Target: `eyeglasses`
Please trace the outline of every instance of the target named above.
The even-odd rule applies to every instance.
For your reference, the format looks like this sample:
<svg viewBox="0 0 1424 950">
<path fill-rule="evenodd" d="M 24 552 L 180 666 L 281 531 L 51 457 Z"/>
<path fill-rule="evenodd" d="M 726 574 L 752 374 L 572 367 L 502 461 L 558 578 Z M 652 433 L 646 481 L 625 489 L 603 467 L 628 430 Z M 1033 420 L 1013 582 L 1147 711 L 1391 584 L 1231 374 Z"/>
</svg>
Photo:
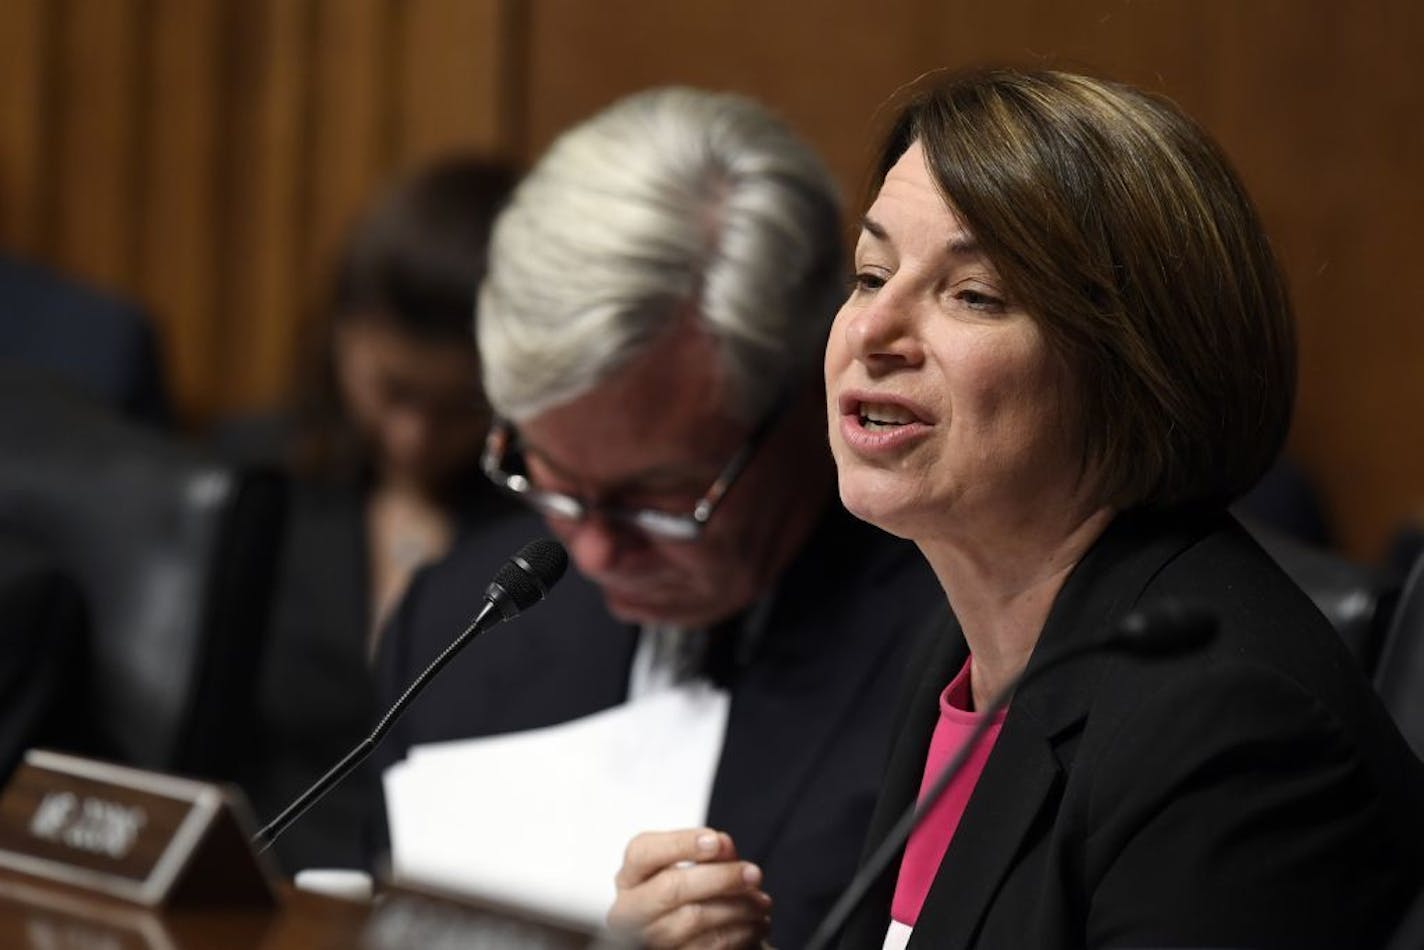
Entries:
<svg viewBox="0 0 1424 950">
<path fill-rule="evenodd" d="M 582 521 L 596 514 L 605 519 L 634 527 L 653 538 L 680 541 L 694 541 L 700 537 L 711 517 L 784 411 L 784 400 L 778 402 L 760 422 L 688 513 L 678 513 L 652 508 L 627 507 L 593 502 L 564 493 L 538 488 L 531 481 L 517 444 L 517 433 L 507 420 L 496 418 L 491 426 L 482 459 L 482 470 L 491 481 L 540 513 L 555 518 Z"/>
</svg>

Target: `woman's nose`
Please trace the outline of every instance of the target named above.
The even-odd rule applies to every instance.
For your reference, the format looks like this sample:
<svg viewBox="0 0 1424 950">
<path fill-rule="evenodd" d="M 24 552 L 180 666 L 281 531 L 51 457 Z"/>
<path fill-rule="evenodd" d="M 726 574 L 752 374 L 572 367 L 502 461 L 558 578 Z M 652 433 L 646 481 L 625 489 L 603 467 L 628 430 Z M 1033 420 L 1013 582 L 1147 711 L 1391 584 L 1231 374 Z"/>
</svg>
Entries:
<svg viewBox="0 0 1424 950">
<path fill-rule="evenodd" d="M 853 358 L 870 368 L 886 370 L 906 366 L 916 366 L 924 361 L 923 348 L 915 331 L 915 324 L 907 301 L 890 291 L 886 286 L 876 297 L 854 312 L 845 327 L 846 343 Z"/>
</svg>

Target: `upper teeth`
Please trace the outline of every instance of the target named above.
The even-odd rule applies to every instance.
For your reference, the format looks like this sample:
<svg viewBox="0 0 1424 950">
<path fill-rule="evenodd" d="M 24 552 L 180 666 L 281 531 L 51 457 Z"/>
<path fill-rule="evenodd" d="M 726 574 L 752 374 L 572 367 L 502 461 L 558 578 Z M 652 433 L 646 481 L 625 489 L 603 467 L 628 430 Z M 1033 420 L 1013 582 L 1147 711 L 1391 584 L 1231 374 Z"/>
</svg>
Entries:
<svg viewBox="0 0 1424 950">
<path fill-rule="evenodd" d="M 862 403 L 859 412 L 860 417 L 863 422 L 886 424 L 906 424 L 914 421 L 914 416 L 903 407 L 891 404 L 880 404 Z"/>
</svg>

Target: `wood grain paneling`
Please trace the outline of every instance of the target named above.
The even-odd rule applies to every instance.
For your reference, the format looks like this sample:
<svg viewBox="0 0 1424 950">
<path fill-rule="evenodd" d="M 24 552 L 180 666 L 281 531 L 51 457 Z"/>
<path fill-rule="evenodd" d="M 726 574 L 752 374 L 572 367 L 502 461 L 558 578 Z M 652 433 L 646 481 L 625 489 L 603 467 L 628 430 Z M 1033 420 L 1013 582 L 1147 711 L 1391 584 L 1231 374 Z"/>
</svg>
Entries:
<svg viewBox="0 0 1424 950">
<path fill-rule="evenodd" d="M 146 99 L 141 213 L 136 223 L 142 260 L 136 294 L 148 304 L 160 326 L 165 344 L 171 386 L 190 413 L 217 407 L 214 374 L 220 349 L 215 331 L 221 280 L 219 252 L 223 224 L 219 149 L 223 146 L 221 0 L 155 0 L 147 85 L 142 94 Z"/>
<path fill-rule="evenodd" d="M 636 88 L 676 82 L 739 91 L 765 100 L 821 149 L 853 205 L 857 203 L 879 109 L 899 86 L 931 68 L 995 61 L 1083 69 L 1129 81 L 1173 96 L 1220 138 L 1254 193 L 1290 277 L 1300 315 L 1303 375 L 1292 450 L 1321 482 L 1348 550 L 1374 556 L 1395 519 L 1424 505 L 1424 436 L 1409 414 L 1424 401 L 1424 289 L 1411 279 L 1424 246 L 1418 226 L 1424 207 L 1424 5 L 1405 0 L 1334 6 L 1293 0 L 1083 0 L 884 0 L 875 6 L 849 0 L 257 0 L 9 0 L 0 6 L 0 234 L 6 246 L 140 299 L 153 309 L 165 333 L 173 386 L 188 421 L 274 402 L 288 390 L 300 322 L 321 292 L 331 255 L 355 209 L 390 176 L 452 147 L 531 158 L 564 127 Z"/>
<path fill-rule="evenodd" d="M 317 5 L 316 42 L 308 52 L 315 62 L 310 120 L 310 192 L 307 196 L 309 228 L 301 254 L 302 273 L 317 279 L 323 263 L 334 254 L 354 210 L 381 181 L 392 161 L 392 117 L 396 10 L 385 0 L 327 0 Z"/>
<path fill-rule="evenodd" d="M 218 396 L 225 405 L 271 402 L 284 391 L 292 371 L 296 315 L 302 295 L 299 273 L 310 222 L 307 205 L 312 126 L 310 108 L 314 65 L 311 46 L 315 16 L 314 5 L 283 0 L 254 0 L 228 12 L 230 28 L 241 35 L 241 55 L 234 58 L 228 78 L 226 110 L 232 124 L 225 171 L 226 215 L 230 228 L 224 252 L 229 265 L 225 270 L 216 335 L 220 343 L 220 376 L 226 387 Z"/>
<path fill-rule="evenodd" d="M 1321 482 L 1346 548 L 1363 555 L 1378 553 L 1392 525 L 1424 497 L 1424 427 L 1400 425 L 1399 412 L 1424 403 L 1424 327 L 1412 315 L 1424 307 L 1424 290 L 1404 279 L 1424 247 L 1418 222 L 1424 210 L 1424 88 L 1420 72 L 1424 35 L 1398 17 L 1404 5 L 1320 6 L 1303 18 L 1298 4 L 1275 2 L 1224 6 L 1216 19 L 1217 96 L 1205 120 L 1233 156 L 1259 206 L 1290 279 L 1300 325 L 1301 383 L 1291 449 Z"/>
<path fill-rule="evenodd" d="M 4 22 L 0 29 L 0 233 L 8 245 L 34 249 L 40 238 L 46 181 L 44 162 L 48 148 L 51 108 L 46 72 L 53 58 L 46 55 L 50 47 L 51 6 L 45 0 L 12 0 L 5 7 Z"/>
<path fill-rule="evenodd" d="M 506 154 L 517 131 L 517 117 L 513 115 L 518 89 L 517 66 L 522 39 L 515 34 L 522 0 L 408 0 L 399 6 L 399 71 L 395 78 L 400 100 L 392 115 L 398 123 L 399 167 L 407 169 L 427 157 L 457 149 L 492 155 Z"/>
<path fill-rule="evenodd" d="M 527 113 L 530 151 L 538 151 L 562 128 L 627 92 L 674 81 L 752 93 L 776 108 L 819 147 L 855 204 L 862 187 L 874 112 L 897 87 L 931 68 L 997 62 L 1083 70 L 1131 82 L 1173 97 L 1212 131 L 1239 165 L 1283 260 L 1296 297 L 1302 344 L 1301 384 L 1291 450 L 1319 482 L 1346 550 L 1364 558 L 1376 557 L 1394 522 L 1424 505 L 1424 425 L 1406 421 L 1424 401 L 1424 286 L 1408 279 L 1424 248 L 1419 222 L 1424 205 L 1424 5 L 1399 0 L 1357 6 L 1278 1 L 1197 3 L 1108 0 L 1068 4 L 1046 0 L 897 0 L 872 7 L 852 2 L 708 0 L 663 4 L 624 0 L 538 0 L 531 6 Z"/>
<path fill-rule="evenodd" d="M 54 90 L 54 152 L 48 157 L 60 187 L 46 189 L 52 201 L 42 225 L 43 244 L 67 266 L 116 288 L 132 286 L 138 260 L 132 236 L 141 211 L 136 202 L 141 106 L 138 94 L 145 60 L 141 53 L 147 4 L 139 0 L 66 0 L 56 5 L 60 11 L 56 86 Z"/>
<path fill-rule="evenodd" d="M 6 248 L 139 300 L 153 311 L 164 338 L 171 386 L 184 419 L 195 426 L 215 415 L 273 404 L 289 391 L 300 324 L 322 293 L 329 262 L 356 209 L 394 174 L 453 147 L 508 153 L 513 121 L 511 0 L 9 0 L 0 7 L 0 236 Z"/>
</svg>

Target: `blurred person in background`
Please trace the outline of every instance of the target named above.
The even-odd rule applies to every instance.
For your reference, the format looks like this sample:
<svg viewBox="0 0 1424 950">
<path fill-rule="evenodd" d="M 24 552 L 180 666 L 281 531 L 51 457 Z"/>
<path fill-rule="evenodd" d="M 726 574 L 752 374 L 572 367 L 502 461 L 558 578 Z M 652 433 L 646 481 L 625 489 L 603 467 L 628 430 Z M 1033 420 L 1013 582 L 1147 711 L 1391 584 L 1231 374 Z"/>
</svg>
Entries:
<svg viewBox="0 0 1424 950">
<path fill-rule="evenodd" d="M 912 633 L 943 603 L 937 585 L 912 547 L 855 521 L 836 502 L 823 427 L 818 366 L 834 309 L 843 292 L 838 204 L 832 182 L 817 157 L 780 120 L 745 98 L 672 87 L 625 98 L 559 137 L 519 187 L 496 225 L 477 321 L 486 389 L 499 416 L 486 457 L 487 474 L 544 518 L 522 513 L 475 531 L 447 560 L 418 576 L 385 637 L 380 673 L 386 699 L 393 698 L 464 625 L 499 562 L 532 534 L 553 530 L 577 567 L 544 604 L 474 642 L 397 725 L 378 757 L 390 764 L 415 744 L 509 733 L 575 720 L 695 680 L 726 692 L 729 704 L 705 707 L 726 720 L 711 749 L 712 787 L 690 790 L 706 807 L 689 819 L 709 826 L 655 836 L 632 847 L 618 881 L 662 908 L 642 933 L 653 946 L 727 933 L 765 934 L 766 890 L 777 894 L 772 939 L 786 947 L 800 944 L 853 870 L 887 747 L 892 707 Z M 704 904 L 698 895 L 712 882 L 734 881 L 752 904 Z M 596 883 L 611 899 L 621 854 L 600 855 Z M 571 799 L 585 792 L 581 780 L 550 783 Z M 479 787 L 459 791 L 465 808 L 481 809 Z M 490 778 L 503 787 L 539 778 L 506 774 Z"/>
<path fill-rule="evenodd" d="M 278 578 L 270 641 L 258 696 L 259 722 L 244 784 L 262 820 L 268 820 L 370 731 L 376 720 L 369 666 L 380 624 L 418 567 L 443 556 L 460 530 L 509 505 L 478 473 L 478 457 L 489 423 L 472 328 L 475 292 L 484 273 L 489 228 L 516 177 L 508 167 L 469 158 L 450 158 L 401 180 L 366 211 L 348 235 L 300 387 L 295 415 L 227 426 L 217 440 L 227 454 L 247 460 L 277 458 L 291 473 L 289 524 Z M 321 801 L 280 839 L 275 848 L 285 868 L 361 866 L 365 851 L 360 838 L 372 796 L 368 775 L 359 772 Z"/>
</svg>

